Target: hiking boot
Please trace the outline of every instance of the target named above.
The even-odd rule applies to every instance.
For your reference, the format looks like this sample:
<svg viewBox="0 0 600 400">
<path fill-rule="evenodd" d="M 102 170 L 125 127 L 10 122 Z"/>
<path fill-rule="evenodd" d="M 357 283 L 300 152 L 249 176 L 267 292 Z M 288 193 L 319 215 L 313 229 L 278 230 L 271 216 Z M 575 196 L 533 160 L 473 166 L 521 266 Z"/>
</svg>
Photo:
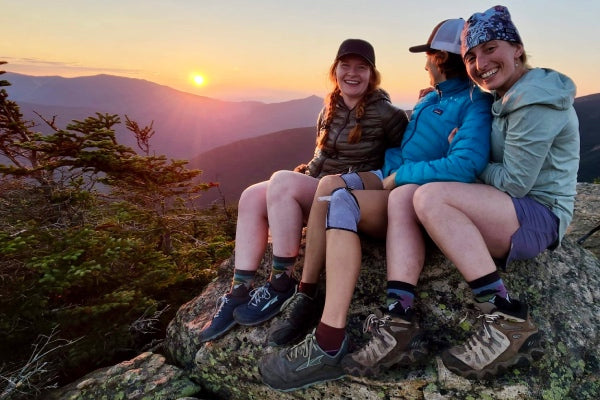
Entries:
<svg viewBox="0 0 600 400">
<path fill-rule="evenodd" d="M 346 373 L 356 376 L 374 376 L 393 365 L 412 366 L 422 362 L 427 354 L 427 350 L 420 327 L 417 323 L 412 322 L 412 310 L 408 309 L 405 318 L 389 314 L 384 314 L 378 310 L 373 314 L 369 315 L 365 321 L 363 328 L 364 333 L 370 332 L 372 336 L 368 343 L 357 351 L 347 355 L 342 361 L 342 367 Z"/>
<path fill-rule="evenodd" d="M 442 353 L 442 361 L 449 370 L 464 377 L 478 379 L 489 379 L 515 366 L 526 366 L 540 359 L 543 353 L 540 342 L 540 334 L 530 318 L 527 305 L 517 300 L 506 300 L 498 296 L 493 302 L 479 303 L 475 304 L 484 314 L 479 316 L 482 320 L 482 327 L 462 345 L 453 347 Z"/>
<path fill-rule="evenodd" d="M 348 342 L 348 336 L 345 337 L 341 348 L 335 356 L 331 356 L 319 347 L 314 332 L 308 334 L 303 341 L 292 347 L 268 354 L 259 361 L 259 371 L 265 384 L 274 389 L 286 392 L 308 387 L 315 384 L 337 379 L 344 378 L 344 372 L 340 364 L 343 357 L 347 354 Z"/>
<path fill-rule="evenodd" d="M 235 326 L 236 322 L 233 317 L 234 311 L 237 307 L 248 302 L 250 300 L 250 296 L 232 296 L 229 292 L 218 299 L 216 305 L 216 311 L 211 320 L 212 321 L 207 322 L 199 334 L 199 339 L 201 343 L 213 340 L 221 336 Z"/>
<path fill-rule="evenodd" d="M 289 302 L 283 310 L 281 319 L 273 324 L 268 335 L 268 342 L 270 346 L 282 346 L 295 341 L 304 335 L 308 329 L 317 321 L 320 316 L 317 311 L 318 307 L 316 299 L 310 297 L 304 293 L 298 292 L 291 297 Z"/>
<path fill-rule="evenodd" d="M 234 314 L 234 318 L 237 323 L 247 326 L 254 326 L 269 320 L 281 311 L 283 305 L 296 293 L 297 283 L 294 279 L 288 290 L 283 292 L 275 290 L 268 281 L 265 285 L 255 289 L 250 293 L 251 297 L 247 304 L 235 309 Z"/>
</svg>

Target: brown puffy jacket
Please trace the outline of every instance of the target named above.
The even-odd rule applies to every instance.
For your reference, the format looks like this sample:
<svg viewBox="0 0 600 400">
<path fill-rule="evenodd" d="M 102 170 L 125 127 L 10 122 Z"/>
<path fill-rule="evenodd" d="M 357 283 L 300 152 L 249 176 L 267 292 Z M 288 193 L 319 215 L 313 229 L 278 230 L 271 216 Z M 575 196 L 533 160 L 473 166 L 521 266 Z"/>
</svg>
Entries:
<svg viewBox="0 0 600 400">
<path fill-rule="evenodd" d="M 392 105 L 388 94 L 381 88 L 369 95 L 366 103 L 365 112 L 361 120 L 362 134 L 359 142 L 354 144 L 348 143 L 349 133 L 356 124 L 355 110 L 348 108 L 340 97 L 336 107 L 335 114 L 329 130 L 327 140 L 322 148 L 316 148 L 313 159 L 308 163 L 306 173 L 314 177 L 320 178 L 326 175 L 350 172 L 359 172 L 380 169 L 383 164 L 385 150 L 390 147 L 395 147 L 400 145 L 404 131 L 408 123 L 407 115 L 404 111 Z M 319 114 L 317 129 L 317 135 L 324 128 L 325 108 Z"/>
</svg>

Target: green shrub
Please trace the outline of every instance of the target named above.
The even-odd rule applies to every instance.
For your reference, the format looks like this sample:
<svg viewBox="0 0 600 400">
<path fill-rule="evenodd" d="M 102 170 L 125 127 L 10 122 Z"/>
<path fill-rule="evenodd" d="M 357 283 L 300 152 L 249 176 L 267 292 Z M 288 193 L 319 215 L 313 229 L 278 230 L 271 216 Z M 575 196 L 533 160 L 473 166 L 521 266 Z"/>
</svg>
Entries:
<svg viewBox="0 0 600 400">
<path fill-rule="evenodd" d="M 74 121 L 63 130 L 48 121 L 53 133 L 46 135 L 31 131 L 33 124 L 23 121 L 19 108 L 2 89 L 0 95 L 0 160 L 10 160 L 0 166 L 0 361 L 0 393 L 19 387 L 21 397 L 33 396 L 52 383 L 64 383 L 101 366 L 113 364 L 149 348 L 163 337 L 166 326 L 180 305 L 195 296 L 213 277 L 216 264 L 232 254 L 236 211 L 216 208 L 202 210 L 195 208 L 195 199 L 213 185 L 196 182 L 202 171 L 186 169 L 186 161 L 168 160 L 163 156 L 150 156 L 149 140 L 153 134 L 151 126 L 142 128 L 126 117 L 126 126 L 135 135 L 143 155 L 117 143 L 114 126 L 121 122 L 117 115 L 97 114 L 82 121 Z M 29 357 L 43 349 L 39 365 Z"/>
</svg>

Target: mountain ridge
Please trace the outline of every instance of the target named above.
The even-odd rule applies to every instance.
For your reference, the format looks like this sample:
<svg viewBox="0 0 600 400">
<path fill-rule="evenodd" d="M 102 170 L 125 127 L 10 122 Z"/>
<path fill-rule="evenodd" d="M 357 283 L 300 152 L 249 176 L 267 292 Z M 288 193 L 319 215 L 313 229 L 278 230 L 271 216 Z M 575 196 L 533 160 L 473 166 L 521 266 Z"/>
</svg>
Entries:
<svg viewBox="0 0 600 400">
<path fill-rule="evenodd" d="M 98 112 L 125 115 L 144 126 L 154 121 L 153 127 L 156 133 L 151 142 L 151 151 L 173 158 L 190 160 L 190 167 L 203 170 L 202 180 L 220 182 L 220 192 L 214 190 L 206 193 L 200 202 L 207 204 L 224 197 L 227 202 L 235 203 L 245 187 L 268 178 L 276 170 L 294 168 L 297 164 L 310 160 L 314 148 L 316 119 L 323 105 L 323 99 L 314 95 L 305 98 L 277 103 L 264 103 L 256 101 L 229 102 L 188 93 L 141 79 L 120 77 L 106 74 L 75 78 L 51 77 L 35 77 L 7 72 L 3 77 L 13 85 L 6 88 L 11 99 L 19 103 L 26 118 L 39 122 L 37 129 L 44 130 L 44 125 L 34 111 L 49 119 L 56 115 L 58 126 L 64 126 L 74 119 L 83 119 Z M 600 93 L 576 98 L 574 105 L 580 121 L 581 145 L 581 157 L 578 182 L 592 182 L 600 176 Z M 117 128 L 118 141 L 135 149 L 136 141 L 123 125 Z"/>
<path fill-rule="evenodd" d="M 62 107 L 79 107 L 88 108 L 96 112 L 125 115 L 143 125 L 149 125 L 153 120 L 156 133 L 152 143 L 155 150 L 172 158 L 188 159 L 218 146 L 271 132 L 314 125 L 318 114 L 323 105 L 323 100 L 316 96 L 276 103 L 264 103 L 255 101 L 229 102 L 191 94 L 143 80 L 106 75 L 74 78 L 50 77 L 35 77 L 7 72 L 3 77 L 12 84 L 5 88 L 14 102 L 28 105 L 23 110 L 26 118 L 41 122 L 33 110 L 50 119 L 53 115 L 45 115 L 39 110 L 51 110 L 59 115 L 65 115 L 64 120 L 73 120 Z M 124 128 L 117 131 L 119 136 L 126 136 Z"/>
</svg>

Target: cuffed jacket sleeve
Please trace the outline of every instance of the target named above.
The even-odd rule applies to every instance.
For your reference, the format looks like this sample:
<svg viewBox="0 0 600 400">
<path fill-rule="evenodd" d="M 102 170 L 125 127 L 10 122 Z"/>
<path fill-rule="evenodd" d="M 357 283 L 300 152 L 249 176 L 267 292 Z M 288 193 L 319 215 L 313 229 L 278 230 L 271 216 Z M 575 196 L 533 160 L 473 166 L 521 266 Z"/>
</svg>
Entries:
<svg viewBox="0 0 600 400">
<path fill-rule="evenodd" d="M 531 191 L 539 176 L 555 137 L 561 130 L 560 118 L 564 113 L 558 110 L 552 110 L 545 106 L 531 105 L 512 112 L 511 118 L 506 120 L 497 120 L 497 124 L 504 125 L 501 129 L 495 129 L 496 135 L 505 132 L 502 162 L 491 162 L 482 173 L 481 178 L 485 183 L 492 185 L 514 197 L 520 198 L 525 196 Z M 543 112 L 544 118 L 539 117 Z"/>
<path fill-rule="evenodd" d="M 435 91 L 424 96 L 415 106 L 400 147 L 389 149 L 386 153 L 383 171 L 385 176 L 395 173 L 395 182 L 397 186 L 410 183 L 418 185 L 436 181 L 449 181 L 474 182 L 489 160 L 490 147 L 491 109 L 492 97 L 473 86 L 468 79 L 454 78 L 438 84 Z M 449 142 L 449 136 L 455 128 L 459 129 L 453 139 Z"/>
</svg>

